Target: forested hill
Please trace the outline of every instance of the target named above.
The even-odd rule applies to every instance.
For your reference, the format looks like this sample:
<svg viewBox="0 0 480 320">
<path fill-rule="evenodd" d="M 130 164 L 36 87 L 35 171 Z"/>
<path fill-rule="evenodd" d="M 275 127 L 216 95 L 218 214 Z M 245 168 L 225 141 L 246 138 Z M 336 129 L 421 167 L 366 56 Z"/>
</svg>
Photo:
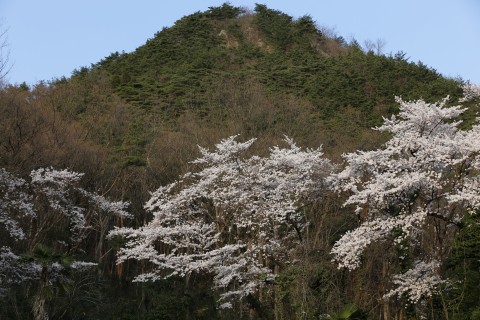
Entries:
<svg viewBox="0 0 480 320">
<path fill-rule="evenodd" d="M 157 109 L 168 114 L 178 114 L 185 110 L 191 110 L 208 117 L 209 111 L 215 107 L 210 104 L 212 93 L 218 90 L 219 86 L 226 83 L 248 86 L 247 82 L 257 82 L 272 94 L 291 94 L 311 102 L 323 119 L 330 118 L 350 106 L 359 111 L 367 118 L 373 120 L 378 119 L 378 115 L 392 111 L 393 95 L 402 96 L 406 99 L 422 97 L 429 100 L 441 98 L 446 92 L 459 95 L 455 81 L 447 81 L 433 70 L 420 63 L 408 62 L 404 53 L 387 56 L 362 51 L 357 42 L 348 43 L 341 37 L 330 38 L 318 29 L 311 17 L 305 16 L 295 19 L 281 12 L 259 5 L 251 12 L 225 5 L 205 12 L 198 12 L 180 19 L 173 27 L 164 29 L 131 54 L 115 53 L 93 66 L 92 71 L 103 70 L 112 76 L 112 85 L 122 97 L 133 104 L 145 109 Z"/>
<path fill-rule="evenodd" d="M 433 103 L 449 96 L 446 106 L 456 105 L 464 94 L 462 79 L 447 79 L 424 63 L 409 61 L 408 54 L 366 50 L 355 40 L 347 41 L 307 15 L 297 18 L 259 4 L 251 10 L 225 4 L 183 17 L 171 27 L 164 28 L 132 53 L 114 53 L 100 61 L 74 71 L 71 77 L 42 82 L 30 87 L 25 84 L 0 88 L 0 193 L 7 201 L 0 204 L 0 261 L 0 271 L 17 272 L 9 283 L 0 273 L 0 319 L 42 318 L 38 312 L 47 310 L 51 319 L 198 319 L 237 318 L 318 319 L 321 314 L 348 314 L 360 317 L 388 315 L 389 303 L 381 302 L 387 279 L 378 277 L 383 247 L 378 246 L 369 251 L 361 268 L 353 273 L 340 272 L 331 262 L 330 249 L 345 232 L 355 227 L 359 221 L 349 208 L 342 206 L 343 198 L 330 193 L 322 194 L 322 203 L 311 202 L 300 210 L 310 220 L 297 235 L 304 241 L 292 265 L 266 259 L 265 265 L 274 269 L 277 276 L 274 288 L 250 295 L 231 311 L 217 309 L 218 292 L 211 290 L 212 275 L 206 272 L 185 279 L 177 276 L 156 283 L 136 284 L 131 280 L 151 266 L 143 261 L 125 261 L 116 265 L 116 254 L 125 244 L 125 239 L 105 236 L 116 226 L 138 228 L 152 219 L 153 214 L 144 208 L 150 192 L 201 166 L 191 162 L 201 154 L 197 145 L 211 148 L 222 139 L 237 134 L 240 141 L 258 138 L 244 156 L 266 156 L 274 145 L 285 145 L 284 136 L 291 137 L 301 147 L 316 148 L 320 146 L 335 167 L 341 167 L 342 153 L 376 149 L 392 135 L 371 129 L 382 124 L 383 118 L 399 112 L 398 96 L 405 101 L 421 99 Z M 476 235 L 463 230 L 461 234 L 465 242 L 457 242 L 445 274 L 455 274 L 460 261 L 468 268 L 460 253 L 466 250 L 473 255 L 469 286 L 480 277 L 472 244 L 480 242 Z M 471 295 L 456 291 L 449 292 L 452 305 L 438 299 L 430 300 L 431 314 L 454 313 L 463 308 L 473 312 L 479 305 L 474 298 L 478 288 L 474 288 Z M 47 267 L 77 260 L 98 262 L 96 270 L 79 275 L 66 267 L 57 273 Z M 67 231 L 71 215 L 61 213 L 73 211 L 86 214 L 87 231 L 71 234 Z M 51 284 L 44 278 L 23 278 L 19 275 L 36 263 L 52 274 Z M 460 128 L 470 128 L 478 109 L 474 101 L 466 101 Z M 118 202 L 112 215 L 94 216 L 93 211 L 107 208 L 107 198 L 129 202 L 128 209 Z M 7 211 L 19 218 L 30 207 L 46 214 L 40 218 L 29 216 L 7 225 Z M 18 224 L 29 228 L 21 240 L 7 235 Z M 32 203 L 17 210 L 13 205 L 20 199 L 30 199 Z M 413 261 L 411 256 L 403 262 L 395 260 L 397 272 Z M 418 315 L 417 310 L 402 301 L 410 315 Z M 49 167 L 82 172 L 83 176 L 56 170 Z M 212 209 L 209 199 L 199 199 L 204 207 Z M 26 260 L 21 269 L 7 269 Z"/>
<path fill-rule="evenodd" d="M 188 128 L 197 126 L 217 133 L 204 134 L 194 143 L 211 144 L 222 136 L 239 133 L 249 137 L 278 137 L 287 134 L 310 146 L 323 144 L 328 152 L 337 154 L 360 147 L 371 148 L 373 142 L 368 129 L 381 123 L 381 118 L 396 111 L 395 95 L 407 100 L 422 98 L 432 102 L 449 95 L 455 100 L 462 94 L 457 81 L 446 79 L 425 64 L 408 61 L 408 55 L 401 52 L 386 55 L 371 51 L 367 52 L 355 41 L 348 43 L 340 36 L 334 36 L 327 30 L 322 31 L 309 15 L 295 19 L 284 13 L 259 5 L 250 11 L 225 4 L 181 18 L 171 28 L 165 28 L 132 53 L 114 53 L 90 67 L 76 70 L 70 79 L 54 82 L 50 87 L 60 90 L 80 86 L 86 93 L 73 107 L 60 103 L 58 108 L 76 119 L 89 118 L 92 104 L 88 96 L 106 94 L 85 88 L 105 87 L 128 105 L 128 112 L 134 113 L 114 137 L 92 135 L 93 139 L 123 152 L 123 161 L 130 165 L 147 165 L 146 146 L 155 141 L 159 131 L 178 132 L 187 130 L 178 126 L 186 119 Z M 92 96 L 93 102 L 104 97 Z"/>
</svg>

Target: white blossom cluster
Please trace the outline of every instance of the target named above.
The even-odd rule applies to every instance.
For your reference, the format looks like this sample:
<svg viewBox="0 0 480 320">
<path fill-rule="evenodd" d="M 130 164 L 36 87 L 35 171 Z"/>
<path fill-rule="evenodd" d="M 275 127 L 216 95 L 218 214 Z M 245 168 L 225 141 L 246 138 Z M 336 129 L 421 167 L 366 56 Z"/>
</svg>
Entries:
<svg viewBox="0 0 480 320">
<path fill-rule="evenodd" d="M 287 148 L 273 147 L 268 157 L 241 158 L 241 154 L 252 145 L 254 139 L 244 142 L 237 142 L 235 135 L 220 142 L 212 152 L 200 147 L 202 156 L 193 162 L 201 170 L 184 175 L 181 180 L 157 189 L 144 207 L 154 215 L 153 220 L 140 229 L 123 228 L 112 231 L 109 236 L 126 236 L 127 244 L 118 254 L 119 264 L 127 259 L 148 260 L 153 264 L 153 271 L 137 276 L 136 281 L 155 280 L 171 276 L 187 276 L 195 272 L 204 272 L 213 275 L 213 287 L 223 292 L 221 296 L 222 308 L 229 307 L 231 298 L 243 297 L 258 290 L 259 286 L 272 281 L 275 277 L 272 267 L 288 260 L 288 251 L 298 243 L 303 229 L 305 220 L 299 207 L 305 204 L 321 190 L 322 179 L 332 168 L 330 162 L 323 159 L 321 149 L 302 150 L 290 139 L 286 137 Z"/>
<path fill-rule="evenodd" d="M 440 278 L 437 272 L 439 265 L 438 261 L 433 260 L 429 262 L 416 261 L 412 269 L 409 270 L 402 274 L 394 275 L 393 280 L 393 284 L 397 286 L 394 290 L 392 290 L 383 297 L 387 299 L 393 296 L 406 296 L 409 302 L 414 304 L 419 302 L 422 298 L 431 297 L 440 285 L 446 283 L 446 281 Z"/>
<path fill-rule="evenodd" d="M 480 85 L 474 84 L 467 84 L 463 86 L 463 90 L 464 96 L 461 100 L 460 98 L 460 102 L 464 102 L 476 99 L 480 97 Z"/>
<path fill-rule="evenodd" d="M 48 273 L 51 281 L 63 276 L 64 265 L 54 262 L 48 265 L 43 265 L 21 258 L 21 254 L 26 253 L 37 245 L 39 235 L 54 226 L 49 223 L 51 217 L 57 217 L 50 221 L 67 220 L 71 236 L 69 240 L 71 244 L 76 244 L 86 236 L 86 231 L 91 227 L 87 220 L 86 213 L 97 215 L 106 214 L 126 217 L 130 216 L 126 210 L 128 204 L 123 202 L 112 202 L 102 196 L 88 192 L 77 186 L 83 174 L 78 173 L 67 170 L 57 170 L 50 168 L 43 168 L 31 171 L 30 182 L 15 176 L 2 168 L 0 172 L 0 229 L 2 233 L 1 238 L 10 243 L 10 247 L 4 244 L 0 250 L 0 290 L 4 290 L 7 286 L 33 280 L 38 280 L 43 269 Z M 77 271 L 83 271 L 95 265 L 89 262 L 75 261 L 68 267 Z M 85 207 L 76 204 L 85 202 L 79 202 L 78 195 L 82 195 L 91 204 Z M 59 239 L 59 243 L 67 244 Z"/>
<path fill-rule="evenodd" d="M 418 233 L 427 215 L 425 211 L 412 214 L 403 214 L 393 217 L 385 217 L 377 219 L 373 219 L 362 224 L 354 230 L 349 231 L 343 235 L 341 239 L 337 241 L 331 252 L 335 256 L 339 268 L 345 268 L 351 270 L 358 268 L 361 262 L 361 253 L 366 249 L 368 245 L 377 241 L 386 240 L 391 236 L 392 231 L 397 230 L 402 231 L 397 238 L 393 239 L 395 243 L 400 243 L 409 235 L 414 235 Z"/>
<path fill-rule="evenodd" d="M 51 284 L 58 281 L 69 282 L 69 280 L 65 274 L 67 268 L 76 272 L 81 272 L 86 271 L 98 265 L 95 263 L 80 261 L 75 261 L 68 265 L 63 265 L 57 261 L 55 261 L 45 264 L 22 258 L 12 252 L 11 248 L 7 247 L 2 247 L 0 250 L 0 297 L 6 293 L 8 287 L 26 282 L 37 281 L 42 277 L 42 274 L 48 274 L 47 284 Z"/>
<path fill-rule="evenodd" d="M 125 217 L 131 217 L 125 210 L 129 203 L 123 202 L 113 202 L 102 196 L 97 194 L 88 192 L 76 185 L 83 175 L 83 174 L 70 171 L 66 169 L 62 170 L 56 170 L 52 168 L 42 168 L 32 171 L 30 175 L 32 183 L 36 191 L 44 195 L 50 207 L 51 208 L 67 217 L 69 221 L 72 242 L 77 242 L 82 240 L 86 235 L 85 230 L 90 227 L 86 220 L 86 213 L 87 209 L 94 210 L 95 214 L 108 214 Z M 87 208 L 77 205 L 76 206 L 74 193 L 81 193 L 93 205 Z"/>
<path fill-rule="evenodd" d="M 1 198 L 0 205 L 0 225 L 3 225 L 10 236 L 16 240 L 21 240 L 25 238 L 25 233 L 20 224 L 19 225 L 19 220 L 26 217 L 34 217 L 36 213 L 33 208 L 33 196 L 25 190 L 28 186 L 26 181 L 16 177 L 5 170 L 6 169 L 0 168 L 0 194 Z"/>
<path fill-rule="evenodd" d="M 104 213 L 114 215 L 118 217 L 121 217 L 129 219 L 133 217 L 127 210 L 129 203 L 122 201 L 112 201 L 101 195 L 94 193 L 92 193 L 82 189 L 78 190 L 89 200 L 90 204 L 94 206 L 94 207 L 98 214 Z"/>
<path fill-rule="evenodd" d="M 71 268 L 75 270 L 82 271 L 88 270 L 98 265 L 97 263 L 81 261 L 73 261 L 70 265 Z"/>
<path fill-rule="evenodd" d="M 62 170 L 55 170 L 52 168 L 40 168 L 32 171 L 30 175 L 32 183 L 45 184 L 50 183 L 58 186 L 64 188 L 66 188 L 75 183 L 79 181 L 83 175 L 82 173 L 78 173 L 70 171 L 66 169 Z"/>
<path fill-rule="evenodd" d="M 9 247 L 2 247 L 0 250 L 0 298 L 5 292 L 7 287 L 12 285 L 17 284 L 24 282 L 38 279 L 40 277 L 41 269 L 42 269 L 40 265 L 33 262 L 24 261 L 17 255 L 13 253 Z"/>
<path fill-rule="evenodd" d="M 459 121 L 454 121 L 464 110 L 460 106 L 446 107 L 447 98 L 437 104 L 432 104 L 421 101 L 405 102 L 397 98 L 400 108 L 399 116 L 384 120 L 384 124 L 376 130 L 390 132 L 393 136 L 381 149 L 363 152 L 359 151 L 343 155 L 347 165 L 342 172 L 329 176 L 328 180 L 334 190 L 348 192 L 349 196 L 344 205 L 356 205 L 356 212 L 361 222 L 359 227 L 345 234 L 333 247 L 332 253 L 340 268 L 355 269 L 360 265 L 361 254 L 371 243 L 379 241 L 391 241 L 398 244 L 404 239 L 409 239 L 409 246 L 419 249 L 422 245 L 422 235 L 433 220 L 441 221 L 446 225 L 452 225 L 459 221 L 468 210 L 480 208 L 479 170 L 480 166 L 480 129 L 478 124 L 467 130 L 458 130 Z M 431 277 L 424 278 L 425 282 L 412 280 L 408 287 L 399 287 L 386 296 L 391 296 L 398 293 L 407 293 L 412 301 L 418 301 L 419 297 L 427 295 L 425 290 L 431 290 L 441 282 Z M 411 275 L 429 264 L 418 262 L 415 270 L 394 278 L 394 283 L 399 285 Z M 426 259 L 433 259 L 443 253 L 434 251 L 438 248 L 426 254 Z"/>
</svg>

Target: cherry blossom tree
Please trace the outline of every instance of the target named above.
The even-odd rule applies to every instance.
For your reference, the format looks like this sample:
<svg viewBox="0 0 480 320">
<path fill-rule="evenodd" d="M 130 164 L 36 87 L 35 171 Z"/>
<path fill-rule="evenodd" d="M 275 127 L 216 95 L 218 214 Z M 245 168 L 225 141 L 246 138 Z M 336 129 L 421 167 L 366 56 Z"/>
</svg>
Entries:
<svg viewBox="0 0 480 320">
<path fill-rule="evenodd" d="M 44 291 L 59 282 L 70 282 L 69 273 L 86 271 L 97 263 L 78 260 L 75 257 L 84 255 L 80 245 L 90 232 L 96 228 L 95 222 L 102 216 L 119 217 L 130 217 L 126 209 L 128 204 L 123 202 L 113 202 L 100 195 L 86 191 L 77 185 L 83 174 L 65 170 L 55 170 L 51 168 L 42 168 L 31 172 L 29 181 L 15 176 L 4 169 L 0 169 L 0 238 L 2 242 L 0 249 L 0 295 L 7 293 L 12 286 L 35 284 L 38 288 L 33 301 L 32 311 L 36 319 L 47 319 L 48 315 Z"/>
<path fill-rule="evenodd" d="M 349 193 L 344 206 L 354 205 L 360 223 L 358 227 L 346 233 L 333 247 L 332 253 L 340 268 L 354 270 L 361 265 L 363 252 L 374 243 L 389 243 L 403 253 L 399 260 L 415 257 L 409 269 L 392 277 L 391 291 L 385 293 L 385 299 L 395 296 L 404 297 L 414 304 L 430 296 L 445 282 L 440 276 L 439 268 L 449 252 L 449 242 L 463 216 L 480 209 L 480 128 L 478 123 L 468 130 L 459 130 L 460 120 L 456 120 L 465 111 L 459 106 L 447 107 L 447 98 L 438 103 L 428 103 L 422 100 L 407 102 L 397 98 L 400 108 L 400 114 L 385 120 L 377 130 L 390 133 L 392 137 L 380 150 L 360 151 L 343 155 L 347 166 L 341 171 L 328 178 L 334 190 Z"/>
<path fill-rule="evenodd" d="M 236 142 L 236 135 L 219 142 L 213 152 L 200 147 L 202 156 L 191 163 L 199 167 L 199 171 L 191 172 L 183 176 L 180 180 L 156 190 L 144 207 L 153 214 L 153 220 L 139 229 L 122 228 L 111 231 L 110 236 L 122 236 L 127 238 L 126 246 L 117 254 L 120 263 L 128 259 L 149 261 L 152 266 L 151 271 L 137 276 L 135 281 L 153 281 L 174 276 L 187 277 L 193 273 L 210 274 L 213 278 L 213 288 L 221 291 L 220 308 L 231 307 L 231 301 L 254 293 L 261 287 L 275 280 L 275 267 L 288 262 L 291 257 L 290 251 L 302 242 L 302 234 L 307 222 L 302 212 L 302 207 L 315 199 L 322 190 L 323 178 L 332 168 L 330 162 L 322 158 L 321 149 L 302 150 L 291 139 L 285 138 L 287 148 L 273 147 L 268 157 L 253 156 L 249 158 L 242 157 L 243 153 L 254 143 L 254 139 L 243 142 Z"/>
<path fill-rule="evenodd" d="M 463 92 L 464 96 L 460 101 L 460 102 L 464 102 L 469 101 L 480 98 L 480 85 L 476 84 L 465 84 L 463 87 Z"/>
</svg>

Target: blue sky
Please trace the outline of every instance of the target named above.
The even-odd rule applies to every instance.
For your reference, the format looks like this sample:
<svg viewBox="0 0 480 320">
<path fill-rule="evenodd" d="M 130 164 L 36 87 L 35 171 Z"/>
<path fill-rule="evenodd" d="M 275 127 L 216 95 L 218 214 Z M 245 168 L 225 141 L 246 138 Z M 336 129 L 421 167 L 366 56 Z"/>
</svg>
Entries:
<svg viewBox="0 0 480 320">
<path fill-rule="evenodd" d="M 175 1 L 145 0 L 85 0 L 79 1 L 57 0 L 0 0 L 0 17 L 3 29 L 7 29 L 11 61 L 13 65 L 7 80 L 11 83 L 20 83 L 24 81 L 30 84 L 63 76 L 69 76 L 74 69 L 94 63 L 116 51 L 131 52 L 164 27 L 170 26 L 182 16 L 213 6 L 221 5 L 224 1 L 181 0 Z M 348 40 L 354 37 L 361 45 L 366 40 L 384 39 L 386 43 L 384 50 L 387 54 L 403 50 L 412 61 L 420 61 L 449 77 L 461 77 L 474 83 L 480 83 L 480 0 L 303 0 L 289 1 L 285 0 L 269 1 L 231 0 L 230 4 L 254 8 L 256 2 L 265 4 L 270 8 L 282 11 L 294 17 L 309 14 L 319 25 L 329 27 Z"/>
</svg>

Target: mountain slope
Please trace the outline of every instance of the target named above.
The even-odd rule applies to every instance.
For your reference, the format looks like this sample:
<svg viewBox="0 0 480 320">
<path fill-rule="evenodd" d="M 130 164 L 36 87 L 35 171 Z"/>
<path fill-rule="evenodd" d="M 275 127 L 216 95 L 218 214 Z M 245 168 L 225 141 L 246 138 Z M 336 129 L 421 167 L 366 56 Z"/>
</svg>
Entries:
<svg viewBox="0 0 480 320">
<path fill-rule="evenodd" d="M 145 108 L 157 108 L 175 113 L 189 108 L 201 113 L 209 109 L 207 95 L 228 77 L 238 80 L 254 79 L 263 84 L 273 93 L 287 93 L 302 97 L 312 102 L 326 119 L 347 106 L 352 106 L 374 118 L 380 113 L 376 108 L 381 108 L 384 113 L 392 105 L 394 95 L 401 95 L 408 99 L 418 97 L 437 99 L 448 93 L 457 95 L 461 93 L 455 82 L 444 79 L 438 73 L 422 64 L 417 64 L 406 61 L 403 54 L 399 53 L 393 57 L 380 56 L 362 52 L 356 43 L 347 44 L 341 37 L 331 39 L 322 34 L 310 17 L 306 16 L 294 20 L 288 15 L 261 5 L 256 5 L 254 13 L 247 13 L 239 8 L 224 5 L 205 12 L 198 12 L 180 19 L 173 27 L 164 29 L 131 54 L 113 54 L 94 66 L 93 70 L 105 70 L 113 76 L 112 85 L 122 97 L 136 105 Z"/>
</svg>

